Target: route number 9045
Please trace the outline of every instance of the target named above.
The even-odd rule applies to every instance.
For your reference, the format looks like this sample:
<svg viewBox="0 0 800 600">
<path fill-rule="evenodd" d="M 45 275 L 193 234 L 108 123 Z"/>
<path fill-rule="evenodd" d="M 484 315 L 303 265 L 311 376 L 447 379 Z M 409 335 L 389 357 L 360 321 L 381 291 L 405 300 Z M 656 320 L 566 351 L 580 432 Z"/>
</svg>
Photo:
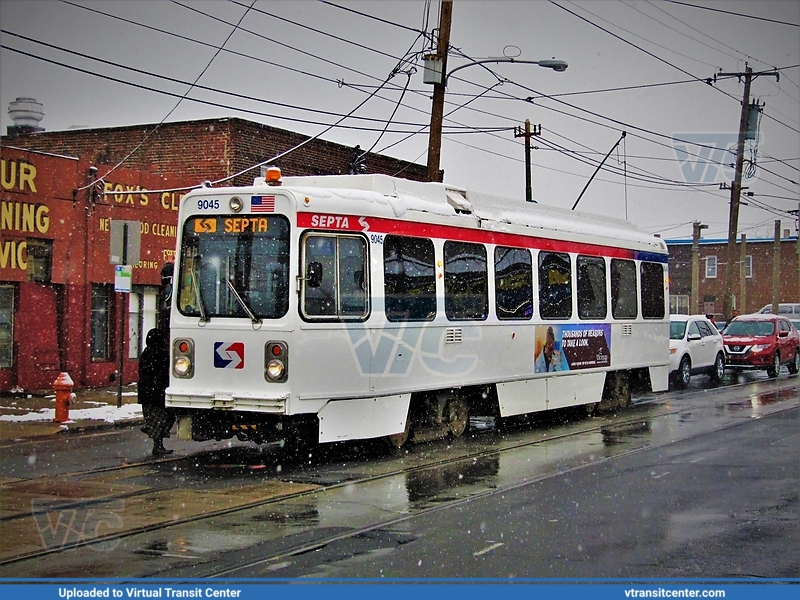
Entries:
<svg viewBox="0 0 800 600">
<path fill-rule="evenodd" d="M 218 210 L 220 205 L 219 199 L 197 199 L 197 210 Z"/>
</svg>

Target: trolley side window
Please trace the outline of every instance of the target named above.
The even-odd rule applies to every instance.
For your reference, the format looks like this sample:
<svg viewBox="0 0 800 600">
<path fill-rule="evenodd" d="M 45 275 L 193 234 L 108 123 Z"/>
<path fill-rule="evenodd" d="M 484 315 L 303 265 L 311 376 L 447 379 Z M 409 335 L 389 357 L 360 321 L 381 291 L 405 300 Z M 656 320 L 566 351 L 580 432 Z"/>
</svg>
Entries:
<svg viewBox="0 0 800 600">
<path fill-rule="evenodd" d="M 642 302 L 642 316 L 646 319 L 663 319 L 665 315 L 664 269 L 662 264 L 650 262 L 642 262 L 640 266 L 641 272 Z"/>
<path fill-rule="evenodd" d="M 637 306 L 638 290 L 635 263 L 631 260 L 611 259 L 611 294 L 612 314 L 614 319 L 633 319 L 637 317 L 638 311 Z"/>
<path fill-rule="evenodd" d="M 485 247 L 481 244 L 450 241 L 445 241 L 444 249 L 445 314 L 449 320 L 485 320 L 488 315 L 488 287 L 487 256 Z"/>
<path fill-rule="evenodd" d="M 531 319 L 533 314 L 532 263 L 530 251 L 526 249 L 501 247 L 497 246 L 494 254 L 495 268 L 495 300 L 497 317 L 502 320 L 511 319 Z"/>
<path fill-rule="evenodd" d="M 432 321 L 436 314 L 436 291 L 435 254 L 433 242 L 429 239 L 404 237 L 388 234 L 384 239 L 383 250 L 384 262 L 385 310 L 387 319 L 392 322 L 415 321 Z"/>
<path fill-rule="evenodd" d="M 350 235 L 311 234 L 305 237 L 303 243 L 303 279 L 301 308 L 304 316 L 315 319 L 365 319 L 369 313 L 366 244 L 363 237 Z"/>
<path fill-rule="evenodd" d="M 607 314 L 607 303 L 606 296 L 607 292 L 605 260 L 600 257 L 577 256 L 577 294 L 578 314 L 580 319 L 604 319 Z"/>
<path fill-rule="evenodd" d="M 572 278 L 570 258 L 568 254 L 544 251 L 539 253 L 538 260 L 539 290 L 539 302 L 540 314 L 543 319 L 569 319 L 572 315 Z"/>
</svg>

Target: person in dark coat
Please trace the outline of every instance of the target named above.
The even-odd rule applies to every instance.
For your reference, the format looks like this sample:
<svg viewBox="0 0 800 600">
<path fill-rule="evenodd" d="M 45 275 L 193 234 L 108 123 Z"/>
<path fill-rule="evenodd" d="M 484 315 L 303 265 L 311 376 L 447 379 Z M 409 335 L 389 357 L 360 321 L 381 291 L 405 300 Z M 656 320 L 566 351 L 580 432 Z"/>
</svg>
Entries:
<svg viewBox="0 0 800 600">
<path fill-rule="evenodd" d="M 167 337 L 164 331 L 154 328 L 147 333 L 146 340 L 146 346 L 141 355 L 139 363 L 138 399 L 142 407 L 145 425 L 142 430 L 152 438 L 154 443 L 152 453 L 154 457 L 172 453 L 173 449 L 166 449 L 163 444 L 163 437 L 169 437 L 171 429 L 176 419 L 174 410 L 165 407 L 165 391 L 169 381 L 169 356 L 167 344 Z"/>
</svg>

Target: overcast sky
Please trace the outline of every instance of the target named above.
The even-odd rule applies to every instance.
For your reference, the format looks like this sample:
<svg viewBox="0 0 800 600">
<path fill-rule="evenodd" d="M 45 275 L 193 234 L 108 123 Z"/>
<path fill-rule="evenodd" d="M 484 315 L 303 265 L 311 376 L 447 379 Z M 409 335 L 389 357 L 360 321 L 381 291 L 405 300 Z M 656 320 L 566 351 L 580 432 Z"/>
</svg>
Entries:
<svg viewBox="0 0 800 600">
<path fill-rule="evenodd" d="M 502 1 L 454 0 L 448 70 L 482 59 L 512 55 L 527 61 L 556 58 L 569 62 L 563 73 L 529 64 L 487 64 L 460 69 L 448 82 L 441 164 L 448 184 L 519 199 L 525 199 L 524 145 L 514 132 L 528 119 L 542 130 L 532 153 L 533 196 L 538 202 L 570 209 L 604 156 L 627 134 L 584 193 L 577 209 L 628 219 L 645 230 L 667 238 L 690 237 L 695 219 L 709 225 L 704 238 L 727 238 L 730 192 L 718 188 L 732 180 L 734 155 L 723 149 L 736 142 L 744 85 L 735 77 L 719 76 L 709 84 L 715 73 L 743 73 L 748 63 L 757 73 L 779 68 L 780 78 L 765 74 L 753 79 L 751 98 L 764 105 L 755 142 L 748 143 L 746 159 L 756 158 L 744 183 L 753 194 L 740 211 L 739 231 L 749 238 L 772 236 L 776 218 L 795 235 L 800 185 L 800 0 L 760 1 L 554 0 Z M 426 164 L 432 86 L 423 83 L 422 56 L 431 49 L 431 33 L 439 24 L 439 0 L 312 1 L 300 0 L 126 0 L 0 0 L 0 121 L 3 133 L 11 123 L 6 107 L 18 97 L 33 97 L 45 106 L 41 126 L 50 131 L 79 127 L 110 127 L 235 116 L 416 162 Z"/>
</svg>

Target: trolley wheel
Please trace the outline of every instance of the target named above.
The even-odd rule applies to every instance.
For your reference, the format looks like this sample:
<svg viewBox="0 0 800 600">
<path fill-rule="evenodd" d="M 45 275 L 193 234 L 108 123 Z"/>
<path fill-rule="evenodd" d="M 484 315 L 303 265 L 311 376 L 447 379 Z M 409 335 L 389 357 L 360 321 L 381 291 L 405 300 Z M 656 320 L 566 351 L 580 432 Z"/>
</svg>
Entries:
<svg viewBox="0 0 800 600">
<path fill-rule="evenodd" d="M 588 417 L 594 416 L 597 412 L 599 403 L 595 402 L 596 403 L 591 403 L 584 405 L 585 413 Z"/>
<path fill-rule="evenodd" d="M 448 402 L 448 425 L 449 433 L 454 437 L 459 437 L 467 430 L 469 423 L 469 414 L 468 405 L 465 399 L 456 396 L 451 398 Z"/>
<path fill-rule="evenodd" d="M 411 435 L 411 416 L 407 414 L 405 429 L 399 433 L 386 436 L 386 438 L 392 448 L 399 449 L 403 447 L 408 441 Z"/>
</svg>

